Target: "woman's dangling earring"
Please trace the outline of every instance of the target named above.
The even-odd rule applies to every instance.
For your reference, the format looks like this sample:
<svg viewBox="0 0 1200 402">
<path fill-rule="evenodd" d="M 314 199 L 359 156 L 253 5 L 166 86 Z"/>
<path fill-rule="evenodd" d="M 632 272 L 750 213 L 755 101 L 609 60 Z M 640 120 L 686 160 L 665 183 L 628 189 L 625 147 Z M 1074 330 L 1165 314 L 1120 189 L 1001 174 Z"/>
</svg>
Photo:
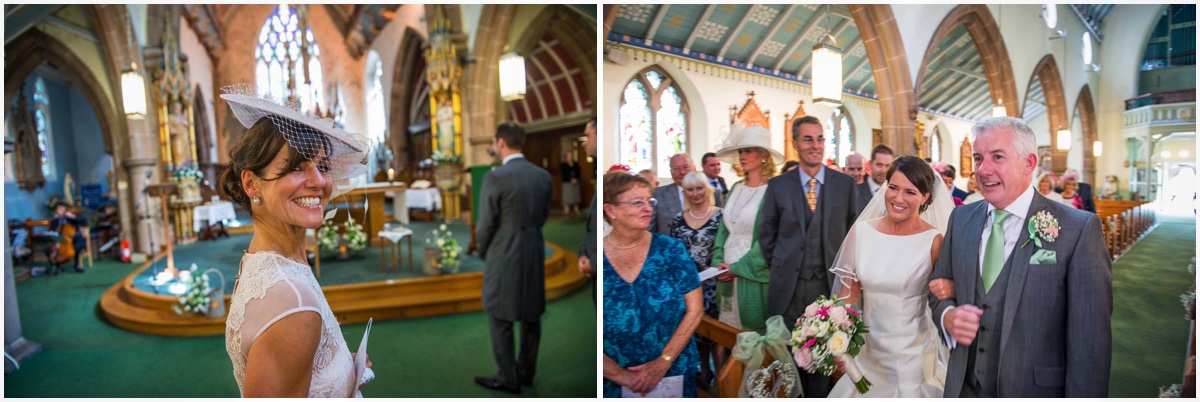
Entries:
<svg viewBox="0 0 1200 402">
<path fill-rule="evenodd" d="M 261 199 L 256 196 L 252 198 L 252 202 L 257 205 L 260 204 L 261 204 Z"/>
</svg>

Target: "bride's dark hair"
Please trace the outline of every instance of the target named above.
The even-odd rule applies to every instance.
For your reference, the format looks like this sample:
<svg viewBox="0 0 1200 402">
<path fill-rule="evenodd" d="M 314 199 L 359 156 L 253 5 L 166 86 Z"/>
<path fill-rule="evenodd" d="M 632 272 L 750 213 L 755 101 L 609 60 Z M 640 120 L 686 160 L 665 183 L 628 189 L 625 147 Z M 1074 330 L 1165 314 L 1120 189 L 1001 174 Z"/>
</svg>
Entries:
<svg viewBox="0 0 1200 402">
<path fill-rule="evenodd" d="M 919 212 L 924 212 L 933 202 L 932 186 L 936 183 L 941 184 L 941 180 L 935 177 L 933 170 L 928 163 L 918 157 L 909 155 L 899 157 L 893 161 L 886 174 L 886 180 L 890 182 L 894 172 L 899 171 L 904 174 L 909 181 L 912 182 L 921 195 L 930 195 L 927 201 L 920 206 Z"/>
</svg>

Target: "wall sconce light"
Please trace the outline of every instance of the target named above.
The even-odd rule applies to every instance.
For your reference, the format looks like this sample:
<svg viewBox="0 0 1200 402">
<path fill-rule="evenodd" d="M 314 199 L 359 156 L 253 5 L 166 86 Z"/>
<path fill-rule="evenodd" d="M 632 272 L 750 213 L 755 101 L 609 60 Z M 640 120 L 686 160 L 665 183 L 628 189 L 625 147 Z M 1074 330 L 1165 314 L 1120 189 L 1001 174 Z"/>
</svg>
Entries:
<svg viewBox="0 0 1200 402">
<path fill-rule="evenodd" d="M 136 68 L 136 64 L 131 63 L 130 68 L 124 70 L 121 74 L 121 84 L 123 103 L 124 108 L 127 118 L 134 120 L 141 120 L 146 117 L 147 109 L 145 83 L 143 78 Z"/>
<path fill-rule="evenodd" d="M 1006 107 L 1001 103 L 999 104 L 994 104 L 992 110 L 992 117 L 998 117 L 1007 116 Z"/>
<path fill-rule="evenodd" d="M 1103 149 L 1103 145 L 1101 141 L 1098 140 L 1093 143 L 1093 155 L 1096 157 L 1100 157 L 1102 154 Z"/>
<path fill-rule="evenodd" d="M 525 59 L 515 52 L 500 56 L 499 63 L 500 85 L 501 99 L 504 101 L 512 101 L 524 99 L 526 88 Z"/>
<path fill-rule="evenodd" d="M 1057 149 L 1061 151 L 1069 150 L 1071 143 L 1071 134 L 1070 130 L 1066 129 L 1059 129 L 1056 136 L 1057 142 L 1056 140 Z"/>
</svg>

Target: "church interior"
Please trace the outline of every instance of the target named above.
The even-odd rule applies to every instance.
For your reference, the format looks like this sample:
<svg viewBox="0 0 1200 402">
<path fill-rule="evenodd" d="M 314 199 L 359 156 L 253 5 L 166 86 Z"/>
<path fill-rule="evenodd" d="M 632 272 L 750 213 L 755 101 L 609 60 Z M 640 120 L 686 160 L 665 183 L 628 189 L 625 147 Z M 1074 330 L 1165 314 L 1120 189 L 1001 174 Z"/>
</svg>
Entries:
<svg viewBox="0 0 1200 402">
<path fill-rule="evenodd" d="M 230 148 L 246 132 L 221 96 L 225 87 L 242 84 L 299 104 L 302 111 L 369 138 L 368 170 L 360 187 L 329 202 L 334 217 L 305 237 L 311 265 L 352 349 L 373 318 L 370 355 L 377 378 L 362 391 L 371 397 L 489 397 L 506 395 L 471 384 L 471 377 L 495 369 L 480 297 L 483 263 L 475 254 L 475 207 L 483 175 L 500 162 L 489 155 L 497 125 L 512 120 L 529 133 L 521 153 L 551 173 L 554 184 L 549 222 L 544 227 L 547 302 L 538 381 L 520 396 L 589 397 L 596 395 L 596 312 L 589 281 L 575 267 L 585 230 L 586 203 L 596 191 L 595 162 L 584 148 L 585 127 L 597 112 L 597 6 L 541 4 L 185 4 L 5 5 L 5 216 L 5 395 L 16 397 L 238 397 L 230 360 L 224 349 L 225 316 L 242 254 L 255 230 L 248 213 L 227 198 L 214 182 L 228 164 Z M 579 181 L 573 192 L 565 191 L 569 163 Z M 58 225 L 65 215 L 79 224 Z"/>
<path fill-rule="evenodd" d="M 796 160 L 789 129 L 796 118 L 813 115 L 824 125 L 825 165 L 841 171 L 849 154 L 871 159 L 874 146 L 885 145 L 899 155 L 913 155 L 956 168 L 953 187 L 973 192 L 970 128 L 977 121 L 994 116 L 1022 118 L 1037 134 L 1038 170 L 1062 178 L 1069 168 L 1093 189 L 1094 210 L 1104 223 L 1105 242 L 1113 258 L 1112 371 L 1110 397 L 1153 397 L 1182 389 L 1194 396 L 1195 334 L 1194 308 L 1196 223 L 1195 4 L 668 4 L 604 5 L 602 111 L 599 122 L 601 169 L 621 163 L 633 173 L 649 169 L 660 185 L 672 184 L 670 156 L 686 152 L 699 172 L 703 154 L 721 149 L 734 124 L 767 128 L 773 148 Z M 733 343 L 733 335 L 706 316 L 696 332 L 720 344 Z M 740 179 L 733 166 L 722 161 L 720 175 L 730 186 Z M 726 396 L 738 387 L 701 389 L 715 396 Z"/>
</svg>

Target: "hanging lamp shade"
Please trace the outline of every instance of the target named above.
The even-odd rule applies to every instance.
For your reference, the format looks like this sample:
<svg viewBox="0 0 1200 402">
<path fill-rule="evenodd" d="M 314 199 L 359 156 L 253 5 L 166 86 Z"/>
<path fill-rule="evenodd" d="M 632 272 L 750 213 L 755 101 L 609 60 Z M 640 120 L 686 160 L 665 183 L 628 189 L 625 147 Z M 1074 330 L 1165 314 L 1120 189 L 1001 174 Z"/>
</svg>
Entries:
<svg viewBox="0 0 1200 402">
<path fill-rule="evenodd" d="M 822 43 L 813 47 L 812 79 L 813 103 L 835 107 L 842 105 L 843 78 L 842 55 L 841 49 L 831 45 Z"/>
<path fill-rule="evenodd" d="M 147 111 L 145 82 L 141 74 L 137 72 L 135 64 L 131 64 L 130 68 L 124 70 L 121 75 L 121 84 L 123 103 L 124 108 L 127 118 L 135 120 L 141 120 L 145 118 Z"/>
<path fill-rule="evenodd" d="M 1062 151 L 1069 150 L 1071 143 L 1071 134 L 1070 130 L 1066 129 L 1061 129 L 1057 131 L 1056 138 L 1056 145 L 1058 150 Z"/>
<path fill-rule="evenodd" d="M 500 56 L 499 63 L 501 100 L 508 101 L 520 100 L 524 98 L 526 89 L 526 85 L 525 62 L 524 58 L 515 52 Z"/>
<path fill-rule="evenodd" d="M 1007 112 L 1006 107 L 1002 104 L 994 104 L 992 110 L 992 117 L 998 117 L 1007 116 Z"/>
</svg>

